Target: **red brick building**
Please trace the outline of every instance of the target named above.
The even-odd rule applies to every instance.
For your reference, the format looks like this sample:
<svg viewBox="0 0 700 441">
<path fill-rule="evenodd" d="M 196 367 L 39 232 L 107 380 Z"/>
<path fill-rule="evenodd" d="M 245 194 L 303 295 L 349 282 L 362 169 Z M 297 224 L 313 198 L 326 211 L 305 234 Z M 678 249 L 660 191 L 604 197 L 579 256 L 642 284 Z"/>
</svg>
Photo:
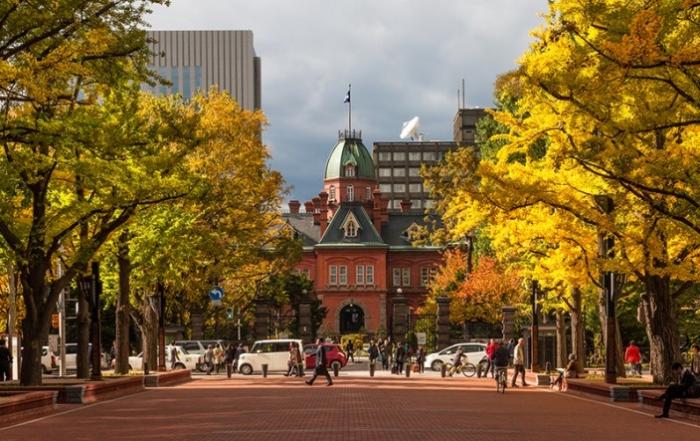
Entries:
<svg viewBox="0 0 700 441">
<path fill-rule="evenodd" d="M 427 246 L 421 247 L 413 246 L 410 239 L 411 231 L 424 224 L 424 215 L 410 211 L 410 201 L 404 201 L 401 212 L 388 212 L 388 202 L 378 190 L 372 157 L 356 132 L 343 132 L 330 153 L 325 170 L 322 190 L 318 196 L 304 203 L 304 212 L 299 201 L 289 201 L 290 212 L 284 215 L 288 224 L 304 244 L 303 259 L 297 269 L 314 282 L 314 294 L 328 310 L 321 332 L 342 334 L 356 332 L 402 333 L 415 322 L 414 310 L 425 300 L 426 286 L 441 261 L 440 248 Z"/>
</svg>

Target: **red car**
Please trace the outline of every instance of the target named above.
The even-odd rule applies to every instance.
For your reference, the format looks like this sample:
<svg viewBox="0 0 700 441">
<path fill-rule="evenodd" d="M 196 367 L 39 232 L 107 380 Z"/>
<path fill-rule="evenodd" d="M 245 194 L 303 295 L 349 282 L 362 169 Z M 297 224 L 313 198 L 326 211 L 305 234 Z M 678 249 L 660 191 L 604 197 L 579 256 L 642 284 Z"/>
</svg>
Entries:
<svg viewBox="0 0 700 441">
<path fill-rule="evenodd" d="M 347 365 L 347 357 L 338 344 L 328 343 L 322 343 L 323 348 L 326 353 L 327 367 L 332 370 L 334 365 L 337 365 L 339 370 Z M 305 367 L 307 369 L 315 369 L 316 355 L 317 346 L 313 344 L 304 345 Z"/>
</svg>

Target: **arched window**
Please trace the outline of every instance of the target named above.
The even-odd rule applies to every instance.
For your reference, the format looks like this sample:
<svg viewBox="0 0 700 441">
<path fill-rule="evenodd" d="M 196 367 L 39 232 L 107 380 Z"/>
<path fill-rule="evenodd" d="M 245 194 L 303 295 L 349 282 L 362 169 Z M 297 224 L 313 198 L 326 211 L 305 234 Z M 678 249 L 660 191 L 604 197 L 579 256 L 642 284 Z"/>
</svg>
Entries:
<svg viewBox="0 0 700 441">
<path fill-rule="evenodd" d="M 347 201 L 351 202 L 354 201 L 354 189 L 353 185 L 348 185 L 346 188 Z"/>
<path fill-rule="evenodd" d="M 357 237 L 357 226 L 353 221 L 349 221 L 346 225 L 345 232 L 345 236 L 348 237 Z"/>
<path fill-rule="evenodd" d="M 331 201 L 335 201 L 336 199 L 336 190 L 334 185 L 331 185 L 329 188 L 329 200 Z"/>
<path fill-rule="evenodd" d="M 351 165 L 346 165 L 345 168 L 345 176 L 348 177 L 354 177 L 355 175 L 355 166 Z"/>
</svg>

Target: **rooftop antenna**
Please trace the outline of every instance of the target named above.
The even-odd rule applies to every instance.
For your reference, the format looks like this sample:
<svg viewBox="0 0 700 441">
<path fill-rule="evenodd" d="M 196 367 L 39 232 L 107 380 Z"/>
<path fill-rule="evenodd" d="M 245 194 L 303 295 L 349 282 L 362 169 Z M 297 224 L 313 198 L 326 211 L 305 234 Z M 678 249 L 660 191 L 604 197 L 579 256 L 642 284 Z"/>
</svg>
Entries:
<svg viewBox="0 0 700 441">
<path fill-rule="evenodd" d="M 400 138 L 403 139 L 409 138 L 412 140 L 423 141 L 423 134 L 419 132 L 420 124 L 420 120 L 418 116 L 414 116 L 411 120 L 403 123 L 401 132 L 400 133 Z"/>
<path fill-rule="evenodd" d="M 465 80 L 463 77 L 462 82 L 462 109 L 466 108 L 465 89 Z"/>
</svg>

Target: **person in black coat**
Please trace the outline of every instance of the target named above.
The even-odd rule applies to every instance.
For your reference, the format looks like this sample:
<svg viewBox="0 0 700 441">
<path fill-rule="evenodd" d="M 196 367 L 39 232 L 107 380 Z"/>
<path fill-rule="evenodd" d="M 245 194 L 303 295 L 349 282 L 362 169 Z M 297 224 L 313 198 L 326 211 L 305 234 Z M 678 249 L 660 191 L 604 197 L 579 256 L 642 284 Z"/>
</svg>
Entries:
<svg viewBox="0 0 700 441">
<path fill-rule="evenodd" d="M 311 385 L 313 384 L 316 378 L 320 375 L 324 375 L 327 380 L 327 386 L 331 386 L 333 383 L 330 375 L 327 369 L 327 357 L 320 338 L 316 340 L 317 347 L 315 355 L 315 368 L 314 373 L 311 379 L 306 381 L 306 384 Z"/>
<path fill-rule="evenodd" d="M 680 378 L 679 383 L 669 385 L 665 393 L 657 398 L 659 400 L 664 400 L 663 410 L 661 414 L 655 416 L 657 418 L 669 418 L 669 413 L 672 400 L 678 398 L 693 398 L 700 397 L 700 386 L 692 372 L 687 369 L 684 370 L 681 363 L 676 362 L 672 366 L 672 370 L 675 375 Z"/>
<path fill-rule="evenodd" d="M 0 382 L 9 381 L 10 379 L 10 367 L 12 360 L 11 353 L 7 347 L 4 339 L 0 339 Z"/>
<path fill-rule="evenodd" d="M 396 353 L 395 357 L 396 373 L 400 375 L 402 374 L 406 355 L 404 346 L 400 341 L 397 346 Z"/>
</svg>

